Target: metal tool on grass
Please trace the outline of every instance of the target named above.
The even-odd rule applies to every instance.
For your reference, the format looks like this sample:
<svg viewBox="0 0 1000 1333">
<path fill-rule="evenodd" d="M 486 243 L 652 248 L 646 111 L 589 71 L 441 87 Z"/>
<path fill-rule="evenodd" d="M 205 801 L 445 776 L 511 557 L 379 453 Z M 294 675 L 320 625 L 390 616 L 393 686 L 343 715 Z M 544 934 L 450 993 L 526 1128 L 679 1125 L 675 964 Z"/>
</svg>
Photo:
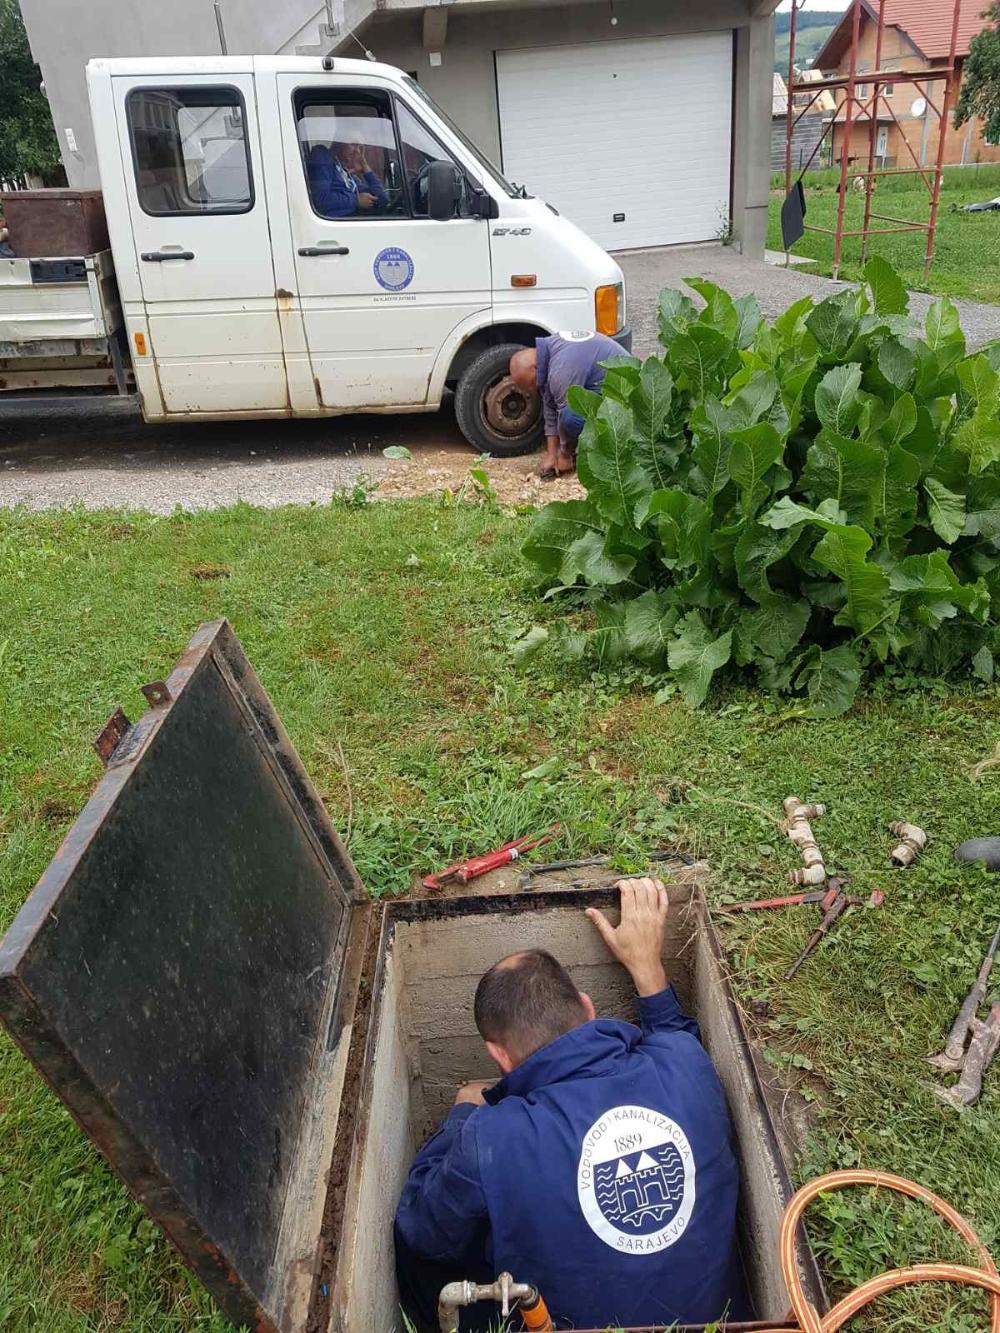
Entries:
<svg viewBox="0 0 1000 1333">
<path fill-rule="evenodd" d="M 962 1062 L 960 1078 L 952 1088 L 935 1088 L 935 1092 L 943 1100 L 959 1108 L 973 1104 L 981 1095 L 983 1078 L 1000 1044 L 1000 1001 L 994 998 L 986 1021 L 973 1019 L 973 1035 Z"/>
<path fill-rule="evenodd" d="M 472 880 L 519 859 L 522 854 L 553 841 L 561 832 L 560 824 L 553 824 L 545 835 L 534 837 L 529 835 L 510 842 L 497 849 L 452 865 L 440 871 L 425 876 L 421 881 L 425 888 L 435 890 L 454 883 L 467 884 Z"/>
<path fill-rule="evenodd" d="M 843 892 L 842 886 L 845 881 L 834 879 L 830 881 L 830 888 L 836 890 L 833 900 L 826 909 L 819 927 L 812 933 L 805 947 L 785 975 L 785 980 L 791 980 L 806 960 L 849 908 L 855 906 L 881 906 L 884 901 L 884 894 L 878 890 L 873 891 L 867 900 Z"/>
<path fill-rule="evenodd" d="M 734 914 L 749 911 L 768 909 L 785 906 L 818 903 L 824 911 L 832 906 L 838 891 L 835 887 L 779 897 L 727 904 L 720 907 L 718 911 L 724 914 Z"/>
<path fill-rule="evenodd" d="M 528 887 L 532 879 L 540 875 L 572 869 L 609 865 L 612 858 L 607 853 L 587 858 L 530 864 L 521 873 L 519 884 L 522 889 Z M 676 860 L 688 865 L 694 864 L 694 858 L 686 853 L 667 848 L 662 848 L 649 853 L 648 859 L 651 863 Z M 586 881 L 574 881 L 582 885 Z"/>
<path fill-rule="evenodd" d="M 986 997 L 988 982 L 993 968 L 995 955 L 1000 944 L 1000 925 L 994 934 L 975 981 L 964 999 L 950 1031 L 943 1050 L 939 1054 L 928 1057 L 928 1063 L 945 1072 L 956 1072 L 961 1069 L 966 1058 L 966 1044 L 974 1029 L 978 1012 Z"/>
</svg>

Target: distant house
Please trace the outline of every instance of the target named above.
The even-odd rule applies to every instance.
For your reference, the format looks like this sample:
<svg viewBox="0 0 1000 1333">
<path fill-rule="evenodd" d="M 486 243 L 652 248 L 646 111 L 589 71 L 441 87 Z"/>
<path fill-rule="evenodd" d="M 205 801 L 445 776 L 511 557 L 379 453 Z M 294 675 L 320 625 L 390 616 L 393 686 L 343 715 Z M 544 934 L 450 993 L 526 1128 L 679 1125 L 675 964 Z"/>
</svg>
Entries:
<svg viewBox="0 0 1000 1333">
<path fill-rule="evenodd" d="M 886 0 L 881 69 L 917 72 L 938 70 L 947 66 L 954 9 L 953 0 Z M 914 166 L 914 157 L 920 164 L 936 162 L 940 118 L 927 104 L 921 90 L 911 83 L 883 85 L 885 100 L 880 100 L 876 118 L 876 166 Z M 975 118 L 956 131 L 948 121 L 944 160 L 947 164 L 1000 161 L 1000 146 L 985 141 L 982 122 Z M 827 74 L 846 75 L 849 71 L 853 5 L 847 11 L 815 59 L 814 66 Z M 859 0 L 862 12 L 857 68 L 860 74 L 874 70 L 878 0 Z M 962 0 L 956 54 L 959 67 L 968 54 L 971 39 L 988 24 L 982 15 L 985 0 Z M 861 115 L 856 104 L 848 157 L 857 164 L 868 162 L 871 113 Z M 838 89 L 833 158 L 839 160 L 845 128 L 846 109 L 844 93 Z M 945 82 L 939 78 L 928 82 L 929 99 L 939 106 Z M 858 80 L 857 97 L 865 103 L 874 89 L 862 79 Z"/>
<path fill-rule="evenodd" d="M 808 94 L 796 93 L 795 102 L 792 147 L 792 170 L 796 175 L 805 169 L 818 169 L 828 164 L 829 143 L 814 152 L 835 109 L 835 100 L 830 90 L 822 90 L 811 103 Z M 780 73 L 773 73 L 773 80 L 770 163 L 772 172 L 784 171 L 786 162 L 787 83 Z M 814 81 L 821 79 L 820 71 L 805 71 L 798 74 L 799 80 Z"/>
</svg>

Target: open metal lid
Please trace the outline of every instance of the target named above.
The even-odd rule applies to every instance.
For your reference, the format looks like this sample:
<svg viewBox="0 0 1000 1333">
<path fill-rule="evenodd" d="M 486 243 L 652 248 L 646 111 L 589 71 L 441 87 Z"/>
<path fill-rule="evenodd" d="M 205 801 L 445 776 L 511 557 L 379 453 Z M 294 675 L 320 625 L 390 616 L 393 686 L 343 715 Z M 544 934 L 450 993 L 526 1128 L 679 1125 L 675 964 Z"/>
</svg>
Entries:
<svg viewBox="0 0 1000 1333">
<path fill-rule="evenodd" d="M 365 900 L 362 886 L 272 706 L 226 621 L 202 626 L 166 682 L 145 687 L 152 708 L 133 726 L 118 712 L 97 742 L 108 770 L 0 945 L 0 1019 L 89 1135 L 235 1321 L 263 1331 L 300 1325 L 314 1266 L 339 1090 L 335 1076 L 355 1002 L 356 970 L 344 961 L 356 952 L 355 908 Z"/>
</svg>

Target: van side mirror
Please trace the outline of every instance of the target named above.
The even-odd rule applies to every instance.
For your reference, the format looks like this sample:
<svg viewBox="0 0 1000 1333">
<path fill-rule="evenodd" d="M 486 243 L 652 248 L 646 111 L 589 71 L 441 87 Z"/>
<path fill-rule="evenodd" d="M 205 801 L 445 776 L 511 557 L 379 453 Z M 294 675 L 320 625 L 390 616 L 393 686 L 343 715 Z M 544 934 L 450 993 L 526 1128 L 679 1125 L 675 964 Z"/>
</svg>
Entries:
<svg viewBox="0 0 1000 1333">
<path fill-rule="evenodd" d="M 495 198 L 484 189 L 476 189 L 473 195 L 473 207 L 474 215 L 485 220 L 490 220 L 499 217 L 499 206 Z"/>
<path fill-rule="evenodd" d="M 452 163 L 441 159 L 430 162 L 427 169 L 428 205 L 428 213 L 432 219 L 440 221 L 450 220 L 454 217 L 461 194 L 461 183 L 458 168 Z"/>
</svg>

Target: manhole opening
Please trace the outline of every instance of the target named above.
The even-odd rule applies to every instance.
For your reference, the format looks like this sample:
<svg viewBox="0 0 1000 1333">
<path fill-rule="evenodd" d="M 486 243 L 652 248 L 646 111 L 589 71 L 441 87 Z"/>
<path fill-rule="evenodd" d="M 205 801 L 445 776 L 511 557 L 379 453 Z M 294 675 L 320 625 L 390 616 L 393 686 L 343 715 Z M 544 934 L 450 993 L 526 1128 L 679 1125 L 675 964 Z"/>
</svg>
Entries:
<svg viewBox="0 0 1000 1333">
<path fill-rule="evenodd" d="M 545 891 L 540 882 L 528 902 L 516 895 L 430 902 L 399 901 L 386 905 L 369 1031 L 370 1066 L 359 1090 L 358 1121 L 365 1131 L 357 1140 L 352 1182 L 342 1219 L 336 1287 L 341 1296 L 330 1329 L 402 1329 L 393 1270 L 392 1218 L 413 1154 L 447 1115 L 457 1086 L 468 1080 L 496 1076 L 475 1028 L 472 1007 L 476 984 L 483 971 L 502 956 L 523 948 L 548 948 L 568 969 L 579 987 L 592 997 L 599 1015 L 636 1021 L 635 998 L 628 976 L 607 952 L 581 907 L 600 903 L 615 920 L 614 895 L 606 890 Z M 688 1011 L 694 1014 L 724 1086 L 731 1111 L 741 1172 L 740 1247 L 755 1316 L 773 1327 L 786 1319 L 790 1300 L 778 1266 L 778 1234 L 783 1208 L 791 1192 L 786 1165 L 724 970 L 718 942 L 697 886 L 674 885 L 665 954 L 666 967 Z M 811 1258 L 805 1249 L 800 1257 L 809 1289 L 821 1305 L 822 1297 Z"/>
</svg>

